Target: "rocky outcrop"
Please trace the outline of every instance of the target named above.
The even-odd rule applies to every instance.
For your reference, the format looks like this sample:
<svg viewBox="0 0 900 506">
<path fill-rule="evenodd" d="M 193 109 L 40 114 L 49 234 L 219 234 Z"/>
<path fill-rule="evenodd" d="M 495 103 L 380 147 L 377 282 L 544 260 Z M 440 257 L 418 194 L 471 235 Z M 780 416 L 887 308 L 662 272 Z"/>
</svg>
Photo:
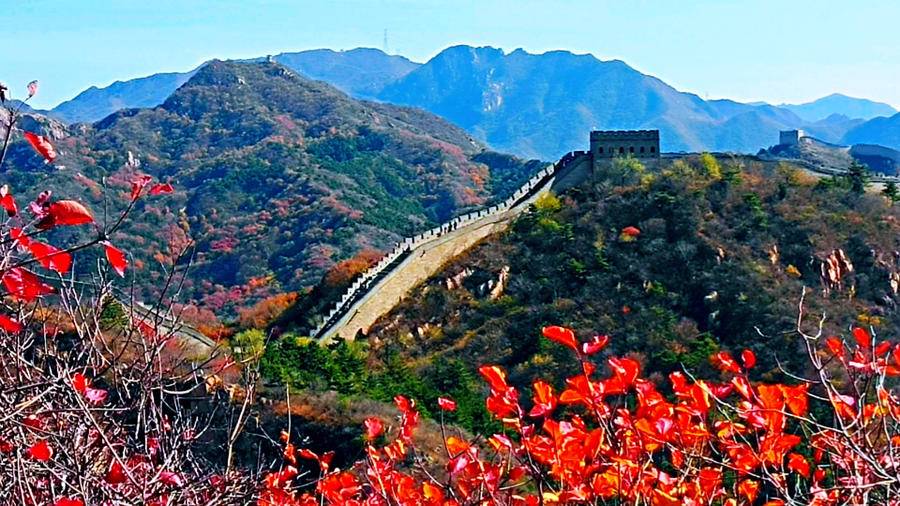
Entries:
<svg viewBox="0 0 900 506">
<path fill-rule="evenodd" d="M 846 277 L 854 271 L 853 265 L 842 249 L 835 249 L 821 262 L 821 279 L 823 287 L 823 294 L 827 295 L 834 291 L 839 291 L 844 288 Z"/>
</svg>

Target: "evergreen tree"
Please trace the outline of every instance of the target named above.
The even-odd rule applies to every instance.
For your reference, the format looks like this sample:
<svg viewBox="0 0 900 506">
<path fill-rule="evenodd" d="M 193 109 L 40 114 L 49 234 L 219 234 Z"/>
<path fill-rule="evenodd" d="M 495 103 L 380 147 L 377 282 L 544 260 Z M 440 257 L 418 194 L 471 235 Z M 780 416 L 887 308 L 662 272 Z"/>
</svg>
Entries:
<svg viewBox="0 0 900 506">
<path fill-rule="evenodd" d="M 882 194 L 889 198 L 893 204 L 894 203 L 900 200 L 900 189 L 897 184 L 893 181 L 889 181 L 885 186 L 886 187 L 882 190 Z"/>
<path fill-rule="evenodd" d="M 867 166 L 866 166 L 855 161 L 853 161 L 848 169 L 846 177 L 849 183 L 851 193 L 863 194 L 870 183 L 870 175 Z"/>
</svg>

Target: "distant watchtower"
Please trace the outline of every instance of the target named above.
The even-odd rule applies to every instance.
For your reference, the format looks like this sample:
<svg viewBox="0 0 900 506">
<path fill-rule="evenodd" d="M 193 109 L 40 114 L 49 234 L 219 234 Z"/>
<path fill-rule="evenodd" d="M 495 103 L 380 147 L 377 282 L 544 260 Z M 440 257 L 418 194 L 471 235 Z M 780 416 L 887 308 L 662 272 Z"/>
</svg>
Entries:
<svg viewBox="0 0 900 506">
<path fill-rule="evenodd" d="M 803 130 L 796 129 L 798 130 L 786 130 L 780 131 L 779 140 L 779 145 L 785 145 L 792 146 L 799 145 L 800 141 L 805 135 Z"/>
<path fill-rule="evenodd" d="M 626 131 L 619 130 L 615 131 L 590 131 L 590 151 L 574 151 L 563 156 L 555 166 L 557 170 L 556 179 L 552 186 L 556 190 L 574 187 L 586 180 L 590 180 L 596 174 L 609 170 L 611 162 L 617 158 L 632 157 L 639 160 L 646 167 L 658 167 L 661 158 L 660 147 L 660 135 L 659 130 L 636 130 Z"/>
<path fill-rule="evenodd" d="M 660 138 L 658 130 L 619 130 L 615 131 L 591 131 L 590 136 L 590 151 L 595 160 L 632 156 L 636 158 L 658 159 L 660 155 L 659 144 Z"/>
</svg>

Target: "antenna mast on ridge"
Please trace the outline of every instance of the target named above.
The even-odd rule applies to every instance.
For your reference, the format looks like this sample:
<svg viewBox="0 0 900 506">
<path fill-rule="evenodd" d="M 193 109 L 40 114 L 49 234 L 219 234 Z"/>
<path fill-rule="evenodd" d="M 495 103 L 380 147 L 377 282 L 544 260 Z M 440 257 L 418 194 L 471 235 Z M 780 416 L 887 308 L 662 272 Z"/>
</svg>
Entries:
<svg viewBox="0 0 900 506">
<path fill-rule="evenodd" d="M 383 52 L 387 54 L 389 50 L 388 43 L 388 31 L 385 27 L 383 34 Z"/>
</svg>

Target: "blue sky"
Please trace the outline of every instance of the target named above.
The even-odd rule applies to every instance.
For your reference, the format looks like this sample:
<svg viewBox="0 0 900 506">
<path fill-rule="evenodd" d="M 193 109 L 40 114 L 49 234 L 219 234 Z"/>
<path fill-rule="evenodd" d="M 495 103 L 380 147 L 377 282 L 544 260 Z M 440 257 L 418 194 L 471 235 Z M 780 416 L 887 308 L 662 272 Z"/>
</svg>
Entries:
<svg viewBox="0 0 900 506">
<path fill-rule="evenodd" d="M 643 72 L 657 76 L 677 88 L 711 98 L 732 98 L 743 101 L 802 102 L 835 92 L 885 101 L 900 109 L 900 1 L 839 2 L 821 1 L 655 1 L 505 0 L 501 1 L 373 0 L 316 1 L 252 0 L 6 0 L 0 11 L 0 79 L 19 92 L 30 79 L 40 79 L 42 88 L 35 105 L 47 107 L 69 98 L 85 88 L 162 71 L 185 71 L 208 59 L 247 57 L 316 48 L 382 47 L 383 30 L 388 29 L 389 50 L 422 62 L 451 44 L 493 45 L 510 51 L 520 47 L 534 53 L 558 48 L 591 53 L 602 59 L 621 59 Z"/>
</svg>

